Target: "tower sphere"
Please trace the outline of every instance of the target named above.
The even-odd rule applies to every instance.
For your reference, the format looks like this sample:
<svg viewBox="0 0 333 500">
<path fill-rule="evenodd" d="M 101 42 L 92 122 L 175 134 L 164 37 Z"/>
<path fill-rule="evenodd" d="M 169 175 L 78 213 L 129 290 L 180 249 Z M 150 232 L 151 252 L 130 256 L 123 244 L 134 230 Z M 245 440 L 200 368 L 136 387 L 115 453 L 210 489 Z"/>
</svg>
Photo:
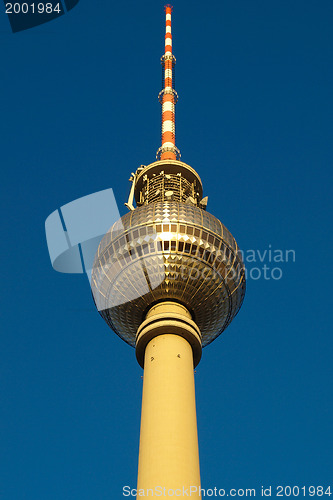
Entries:
<svg viewBox="0 0 333 500">
<path fill-rule="evenodd" d="M 174 185 L 173 191 L 167 187 L 158 194 L 158 183 L 175 182 L 173 171 L 179 170 L 177 178 L 185 184 L 186 167 L 188 180 L 196 174 L 198 192 L 203 191 L 198 184 L 200 179 L 193 169 L 185 164 L 175 160 L 154 163 L 145 168 L 143 172 L 150 172 L 153 197 L 157 199 L 132 210 L 115 223 L 101 241 L 95 259 L 91 283 L 95 303 L 101 315 L 110 327 L 124 340 L 135 347 L 137 331 L 148 311 L 154 304 L 168 300 L 182 304 L 189 310 L 201 333 L 203 347 L 214 340 L 228 325 L 240 309 L 245 293 L 245 276 L 243 262 L 236 241 L 228 230 L 216 217 L 191 203 L 183 202 Z M 176 201 L 164 200 L 169 192 L 175 197 Z M 146 188 L 147 199 L 151 196 Z"/>
</svg>

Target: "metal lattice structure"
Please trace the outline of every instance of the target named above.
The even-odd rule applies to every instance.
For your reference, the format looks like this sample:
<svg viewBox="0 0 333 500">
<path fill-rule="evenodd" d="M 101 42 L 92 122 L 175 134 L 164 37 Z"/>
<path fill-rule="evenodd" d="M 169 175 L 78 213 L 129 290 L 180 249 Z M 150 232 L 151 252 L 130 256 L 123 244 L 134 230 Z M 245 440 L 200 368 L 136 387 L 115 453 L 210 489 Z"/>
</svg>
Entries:
<svg viewBox="0 0 333 500">
<path fill-rule="evenodd" d="M 134 194 L 137 206 L 154 202 L 163 201 L 174 201 L 188 203 L 205 208 L 205 201 L 202 201 L 202 185 L 201 180 L 197 173 L 188 165 L 182 162 L 173 160 L 167 161 L 158 161 L 146 166 L 142 167 L 134 174 L 135 178 L 135 183 Z"/>
</svg>

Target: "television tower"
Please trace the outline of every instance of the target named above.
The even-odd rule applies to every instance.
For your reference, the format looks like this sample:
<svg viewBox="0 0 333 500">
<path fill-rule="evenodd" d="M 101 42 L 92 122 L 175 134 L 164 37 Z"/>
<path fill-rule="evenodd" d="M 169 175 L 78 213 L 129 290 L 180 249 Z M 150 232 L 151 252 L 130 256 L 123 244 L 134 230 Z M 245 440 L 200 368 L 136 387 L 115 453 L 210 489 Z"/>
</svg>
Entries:
<svg viewBox="0 0 333 500">
<path fill-rule="evenodd" d="M 172 51 L 171 16 L 172 6 L 166 5 L 165 52 L 161 59 L 163 71 L 163 88 L 158 97 L 162 105 L 162 144 L 157 153 L 157 160 L 147 166 L 141 165 L 130 178 L 132 184 L 127 205 L 129 212 L 113 225 L 100 243 L 95 259 L 91 284 L 95 303 L 101 315 L 114 332 L 136 349 L 136 357 L 144 371 L 137 492 L 163 488 L 172 495 L 183 496 L 184 489 L 192 488 L 190 497 L 199 498 L 200 475 L 194 385 L 194 369 L 200 361 L 202 348 L 214 340 L 230 323 L 240 309 L 245 293 L 245 278 L 244 267 L 235 239 L 218 219 L 206 211 L 207 197 L 203 199 L 203 187 L 199 176 L 193 168 L 180 160 L 180 153 L 175 144 L 175 106 L 178 97 L 174 87 L 174 71 L 176 60 Z"/>
</svg>

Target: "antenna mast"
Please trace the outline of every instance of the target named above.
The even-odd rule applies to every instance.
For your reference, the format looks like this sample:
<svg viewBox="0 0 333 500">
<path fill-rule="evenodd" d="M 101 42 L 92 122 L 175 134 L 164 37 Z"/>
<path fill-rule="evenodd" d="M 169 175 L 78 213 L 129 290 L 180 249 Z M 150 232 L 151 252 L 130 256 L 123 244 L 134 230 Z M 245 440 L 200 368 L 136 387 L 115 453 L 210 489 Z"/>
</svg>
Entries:
<svg viewBox="0 0 333 500">
<path fill-rule="evenodd" d="M 172 52 L 172 44 L 171 21 L 172 5 L 165 5 L 166 19 L 165 46 L 165 52 L 161 59 L 164 82 L 164 87 L 159 94 L 159 100 L 162 106 L 162 146 L 158 149 L 156 157 L 159 160 L 175 160 L 180 159 L 180 151 L 175 145 L 175 105 L 178 99 L 178 95 L 174 88 L 174 71 L 176 60 Z"/>
</svg>

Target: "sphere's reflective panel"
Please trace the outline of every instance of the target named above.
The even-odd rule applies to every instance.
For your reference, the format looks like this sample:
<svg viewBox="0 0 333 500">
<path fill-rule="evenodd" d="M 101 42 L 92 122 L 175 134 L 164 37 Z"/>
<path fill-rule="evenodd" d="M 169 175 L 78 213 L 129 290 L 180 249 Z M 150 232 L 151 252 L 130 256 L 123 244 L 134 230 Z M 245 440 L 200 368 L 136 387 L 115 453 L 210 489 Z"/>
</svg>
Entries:
<svg viewBox="0 0 333 500">
<path fill-rule="evenodd" d="M 124 340 L 131 345 L 135 346 L 136 333 L 148 310 L 155 303 L 162 300 L 171 300 L 180 302 L 188 308 L 201 332 L 203 346 L 207 345 L 225 329 L 237 313 L 242 303 L 245 292 L 245 276 L 243 262 L 235 239 L 217 218 L 205 211 L 190 204 L 174 202 L 158 202 L 148 204 L 131 211 L 114 224 L 100 243 L 95 259 L 91 283 L 94 299 L 99 312 L 112 329 Z"/>
</svg>

